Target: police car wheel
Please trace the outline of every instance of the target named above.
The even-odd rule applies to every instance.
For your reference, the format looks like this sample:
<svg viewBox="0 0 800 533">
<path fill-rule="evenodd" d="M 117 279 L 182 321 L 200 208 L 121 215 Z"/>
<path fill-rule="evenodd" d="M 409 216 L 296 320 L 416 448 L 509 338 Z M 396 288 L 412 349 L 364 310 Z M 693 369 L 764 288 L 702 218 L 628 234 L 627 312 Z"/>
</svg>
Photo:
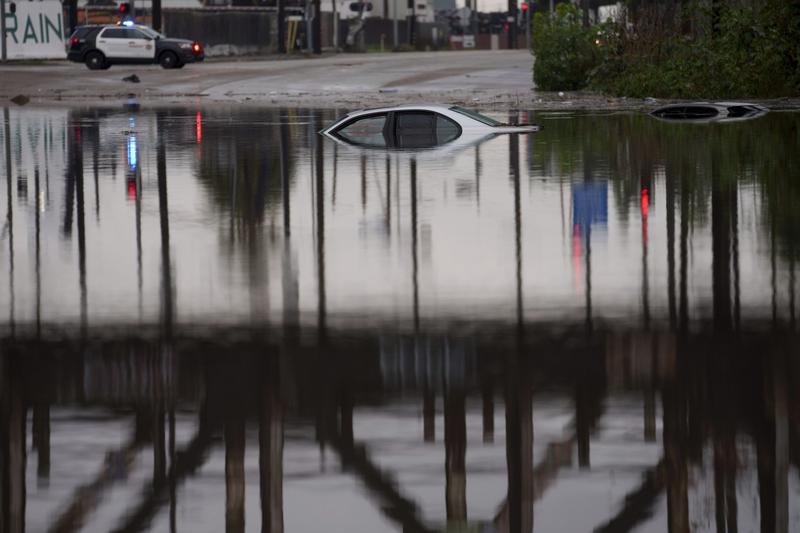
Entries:
<svg viewBox="0 0 800 533">
<path fill-rule="evenodd" d="M 178 59 L 175 53 L 168 51 L 163 53 L 160 57 L 159 62 L 161 66 L 165 69 L 176 68 L 178 64 Z"/>
<path fill-rule="evenodd" d="M 106 65 L 106 61 L 104 56 L 101 52 L 97 51 L 92 51 L 87 54 L 85 58 L 85 63 L 88 68 L 92 70 L 97 70 L 101 69 Z"/>
</svg>

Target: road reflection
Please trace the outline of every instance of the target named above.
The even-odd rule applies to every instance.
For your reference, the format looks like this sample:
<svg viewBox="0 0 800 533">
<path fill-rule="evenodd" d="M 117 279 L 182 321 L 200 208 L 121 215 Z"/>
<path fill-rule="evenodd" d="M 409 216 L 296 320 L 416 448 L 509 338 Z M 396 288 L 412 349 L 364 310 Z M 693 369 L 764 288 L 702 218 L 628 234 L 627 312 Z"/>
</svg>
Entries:
<svg viewBox="0 0 800 533">
<path fill-rule="evenodd" d="M 535 117 L 545 128 L 535 136 L 509 135 L 433 161 L 408 153 L 345 153 L 316 133 L 337 111 L 164 109 L 4 110 L 3 165 L 6 181 L 1 274 L 9 283 L 0 300 L 9 312 L 0 330 L 0 531 L 306 531 L 694 531 L 793 531 L 798 523 L 798 341 L 795 329 L 796 185 L 785 177 L 799 155 L 780 133 L 796 129 L 797 115 L 773 113 L 754 123 L 704 126 L 663 124 L 637 115 Z"/>
</svg>

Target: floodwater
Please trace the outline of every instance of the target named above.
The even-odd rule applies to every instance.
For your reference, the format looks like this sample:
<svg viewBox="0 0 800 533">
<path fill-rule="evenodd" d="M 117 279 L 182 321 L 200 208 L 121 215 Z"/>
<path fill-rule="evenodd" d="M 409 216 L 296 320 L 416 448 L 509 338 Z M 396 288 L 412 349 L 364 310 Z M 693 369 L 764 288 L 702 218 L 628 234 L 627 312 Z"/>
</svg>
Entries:
<svg viewBox="0 0 800 533">
<path fill-rule="evenodd" d="M 800 530 L 800 371 L 796 271 L 800 248 L 800 114 L 774 112 L 750 122 L 703 125 L 663 123 L 642 114 L 515 113 L 494 118 L 542 124 L 542 131 L 417 152 L 360 150 L 327 140 L 315 133 L 344 110 L 175 107 L 145 110 L 132 107 L 4 109 L 0 148 L 0 312 L 0 531 L 396 532 L 787 532 Z"/>
</svg>

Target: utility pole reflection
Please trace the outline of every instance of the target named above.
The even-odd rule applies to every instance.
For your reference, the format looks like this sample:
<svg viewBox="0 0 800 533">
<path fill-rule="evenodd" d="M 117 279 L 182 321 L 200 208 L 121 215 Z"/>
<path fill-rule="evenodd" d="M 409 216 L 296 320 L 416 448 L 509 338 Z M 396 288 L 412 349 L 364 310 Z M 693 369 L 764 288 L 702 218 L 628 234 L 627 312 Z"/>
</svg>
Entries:
<svg viewBox="0 0 800 533">
<path fill-rule="evenodd" d="M 5 168 L 7 187 L 7 214 L 6 218 L 8 230 L 9 256 L 9 324 L 12 338 L 14 336 L 15 330 L 15 295 L 14 272 L 14 248 L 13 219 L 12 182 L 11 148 L 10 131 L 10 119 L 8 107 L 3 107 L 4 119 Z"/>
<path fill-rule="evenodd" d="M 225 450 L 225 466 L 226 510 L 225 517 L 226 533 L 243 533 L 245 524 L 244 503 L 245 498 L 244 467 L 245 443 L 245 422 L 243 414 L 234 409 L 226 418 L 224 428 Z"/>
<path fill-rule="evenodd" d="M 681 335 L 685 334 L 688 330 L 688 250 L 689 228 L 689 193 L 690 195 L 688 179 L 683 175 L 680 180 L 680 265 L 679 288 L 679 310 L 678 314 L 679 328 Z"/>
<path fill-rule="evenodd" d="M 522 277 L 522 248 L 521 225 L 521 204 L 519 156 L 519 139 L 517 134 L 511 134 L 509 137 L 509 153 L 514 195 L 514 211 L 515 245 L 516 283 L 516 309 L 517 327 L 521 329 L 524 319 Z"/>
<path fill-rule="evenodd" d="M 712 282 L 714 326 L 717 331 L 731 331 L 732 321 L 731 280 L 731 211 L 736 208 L 731 204 L 735 197 L 735 180 L 729 179 L 719 175 L 720 169 L 720 162 L 712 155 L 711 225 L 712 239 Z"/>
<path fill-rule="evenodd" d="M 516 337 L 515 348 L 508 351 L 506 359 L 506 445 L 508 484 L 508 530 L 514 532 L 529 533 L 533 531 L 533 441 L 532 396 L 528 364 L 524 356 L 524 318 L 522 284 L 522 253 L 520 180 L 518 140 L 518 135 L 509 135 L 509 153 L 514 195 L 515 245 L 516 267 Z"/>
<path fill-rule="evenodd" d="M 174 294 L 171 263 L 170 238 L 167 184 L 166 154 L 165 139 L 165 117 L 163 113 L 157 113 L 157 170 L 161 248 L 161 271 L 162 323 L 165 335 L 168 339 L 172 334 L 174 315 L 174 307 L 173 298 Z"/>
<path fill-rule="evenodd" d="M 419 308 L 418 262 L 417 225 L 418 227 L 417 200 L 417 161 L 413 156 L 410 161 L 411 221 L 412 245 L 412 273 L 413 295 L 413 322 L 415 332 L 418 331 L 420 323 Z"/>
<path fill-rule="evenodd" d="M 23 533 L 25 529 L 26 489 L 25 473 L 26 469 L 26 411 L 23 401 L 22 380 L 15 376 L 17 362 L 4 354 L 0 359 L 0 421 L 0 497 L 0 531 L 11 533 Z"/>
<path fill-rule="evenodd" d="M 260 492 L 262 519 L 261 533 L 282 533 L 284 528 L 283 513 L 283 448 L 284 444 L 283 407 L 280 392 L 280 362 L 277 354 L 265 354 L 266 364 L 261 390 L 261 403 L 259 411 L 259 448 Z"/>
<path fill-rule="evenodd" d="M 761 532 L 787 533 L 789 522 L 789 501 L 788 482 L 789 460 L 789 436 L 786 375 L 787 367 L 785 355 L 778 349 L 773 349 L 772 353 L 763 358 L 763 370 L 766 377 L 762 395 L 762 409 L 760 414 L 761 422 L 757 432 L 756 448 L 761 526 Z"/>
<path fill-rule="evenodd" d="M 534 501 L 533 470 L 533 440 L 532 399 L 529 370 L 523 360 L 520 349 L 507 353 L 506 376 L 506 447 L 508 486 L 508 532 L 532 533 L 533 529 L 533 505 Z"/>
<path fill-rule="evenodd" d="M 34 213 L 35 233 L 35 280 L 36 302 L 36 336 L 38 340 L 41 336 L 41 236 L 41 223 L 40 176 L 39 168 L 37 164 L 34 171 L 34 192 L 35 196 L 34 203 L 35 215 Z"/>
<path fill-rule="evenodd" d="M 315 176 L 316 186 L 317 240 L 317 251 L 316 249 L 318 284 L 318 329 L 321 335 L 325 336 L 326 326 L 326 283 L 325 260 L 325 208 L 324 203 L 325 199 L 324 178 L 324 150 L 323 141 L 320 136 L 315 136 L 316 154 Z M 318 113 L 316 131 L 322 128 L 322 116 Z"/>
<path fill-rule="evenodd" d="M 446 511 L 448 522 L 465 522 L 467 517 L 465 457 L 466 453 L 466 416 L 464 391 L 458 390 L 450 390 L 445 393 L 444 407 L 445 443 L 446 504 Z"/>
<path fill-rule="evenodd" d="M 74 156 L 75 166 L 73 170 L 75 182 L 77 208 L 76 212 L 78 236 L 79 264 L 80 308 L 81 338 L 85 339 L 87 334 L 88 320 L 87 278 L 86 265 L 86 247 L 84 198 L 83 151 L 81 126 L 76 122 L 74 126 Z"/>
<path fill-rule="evenodd" d="M 289 165 L 289 125 L 282 119 L 279 128 L 280 162 L 282 200 L 283 214 L 283 225 L 284 247 L 282 261 L 282 288 L 283 310 L 283 322 L 285 327 L 296 327 L 299 319 L 299 291 L 296 268 L 291 243 L 291 197 Z"/>
<path fill-rule="evenodd" d="M 667 234 L 667 270 L 668 302 L 670 326 L 673 330 L 677 323 L 677 314 L 675 288 L 675 193 L 676 185 L 672 167 L 667 166 L 666 171 L 666 212 Z"/>
</svg>

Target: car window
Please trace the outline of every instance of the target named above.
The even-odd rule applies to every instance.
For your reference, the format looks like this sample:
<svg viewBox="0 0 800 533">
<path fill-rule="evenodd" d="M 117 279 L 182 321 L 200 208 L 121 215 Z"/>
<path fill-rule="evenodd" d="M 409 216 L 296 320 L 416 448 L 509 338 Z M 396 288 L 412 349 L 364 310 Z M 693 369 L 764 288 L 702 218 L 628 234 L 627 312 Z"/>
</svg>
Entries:
<svg viewBox="0 0 800 533">
<path fill-rule="evenodd" d="M 124 30 L 126 31 L 126 35 L 128 39 L 147 39 L 150 37 L 148 37 L 142 32 L 136 29 L 129 29 L 131 28 Z"/>
<path fill-rule="evenodd" d="M 445 144 L 459 137 L 461 132 L 460 127 L 455 122 L 448 118 L 437 114 L 436 121 L 436 138 L 438 144 Z"/>
<path fill-rule="evenodd" d="M 395 130 L 397 146 L 400 148 L 426 148 L 435 146 L 438 144 L 436 132 L 436 119 L 437 115 L 431 112 L 400 112 L 395 115 Z"/>
<path fill-rule="evenodd" d="M 344 139 L 357 144 L 381 147 L 386 147 L 386 141 L 383 132 L 387 117 L 385 113 L 378 115 L 373 115 L 355 120 L 355 121 L 338 130 L 336 133 Z"/>
<path fill-rule="evenodd" d="M 122 39 L 126 38 L 126 30 L 123 28 L 108 28 L 100 35 L 104 38 L 115 38 Z"/>
<path fill-rule="evenodd" d="M 142 26 L 141 27 L 137 27 L 138 30 L 153 38 L 164 38 L 164 35 L 157 32 L 151 28 Z"/>
<path fill-rule="evenodd" d="M 71 38 L 77 38 L 82 39 L 86 37 L 92 30 L 94 28 L 83 26 L 85 27 L 78 27 L 72 35 Z"/>
</svg>

